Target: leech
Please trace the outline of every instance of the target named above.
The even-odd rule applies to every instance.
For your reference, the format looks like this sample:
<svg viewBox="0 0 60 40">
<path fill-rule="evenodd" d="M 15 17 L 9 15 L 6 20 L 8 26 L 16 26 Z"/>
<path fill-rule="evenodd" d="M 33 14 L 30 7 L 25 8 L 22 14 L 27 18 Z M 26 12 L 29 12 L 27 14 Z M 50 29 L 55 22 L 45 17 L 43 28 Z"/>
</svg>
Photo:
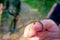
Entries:
<svg viewBox="0 0 60 40">
<path fill-rule="evenodd" d="M 39 21 L 35 20 L 34 19 L 33 24 L 34 24 Z"/>
<path fill-rule="evenodd" d="M 34 24 L 37 22 L 39 22 L 42 26 L 42 31 L 45 31 L 43 29 L 44 29 L 43 25 L 40 21 L 36 20 L 34 20 L 33 23 Z"/>
</svg>

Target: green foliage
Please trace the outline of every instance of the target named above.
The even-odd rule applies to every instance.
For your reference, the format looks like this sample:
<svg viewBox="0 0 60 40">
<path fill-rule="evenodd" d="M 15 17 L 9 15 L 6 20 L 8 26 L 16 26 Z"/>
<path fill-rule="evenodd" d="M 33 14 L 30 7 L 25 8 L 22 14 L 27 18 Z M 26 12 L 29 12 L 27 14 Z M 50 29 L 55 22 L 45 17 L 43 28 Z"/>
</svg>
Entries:
<svg viewBox="0 0 60 40">
<path fill-rule="evenodd" d="M 54 3 L 59 2 L 59 0 L 25 0 L 24 2 L 31 6 L 32 7 L 38 9 L 38 10 L 40 13 L 41 14 L 46 16 L 46 15 L 49 11 Z"/>
</svg>

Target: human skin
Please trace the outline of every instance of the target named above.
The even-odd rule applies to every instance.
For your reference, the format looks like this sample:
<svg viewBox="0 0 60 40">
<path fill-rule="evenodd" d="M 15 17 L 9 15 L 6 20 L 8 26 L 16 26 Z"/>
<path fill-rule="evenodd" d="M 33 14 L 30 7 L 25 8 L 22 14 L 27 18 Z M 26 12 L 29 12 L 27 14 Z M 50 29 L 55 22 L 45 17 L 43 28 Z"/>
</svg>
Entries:
<svg viewBox="0 0 60 40">
<path fill-rule="evenodd" d="M 0 27 L 1 25 L 1 17 L 3 10 L 3 5 L 4 4 L 0 3 Z"/>
<path fill-rule="evenodd" d="M 49 33 L 48 32 L 51 32 L 52 33 L 52 32 L 58 32 L 59 30 L 58 26 L 55 24 L 55 22 L 51 20 L 48 19 L 48 20 L 46 19 L 46 20 L 42 20 L 42 21 L 40 21 L 41 23 L 38 22 L 35 22 L 35 24 L 34 23 L 32 23 L 26 26 L 25 30 L 24 30 L 24 34 L 23 35 L 24 37 L 26 37 L 26 38 L 30 38 L 30 40 L 42 40 L 43 38 L 50 36 L 52 37 L 52 35 Z M 42 29 L 42 24 L 43 24 L 43 29 Z M 41 23 L 43 23 L 41 24 Z M 47 29 L 47 30 L 46 30 Z M 53 35 L 54 36 L 54 35 Z"/>
<path fill-rule="evenodd" d="M 3 10 L 3 5 L 4 4 L 0 3 L 0 14 L 2 14 Z"/>
</svg>

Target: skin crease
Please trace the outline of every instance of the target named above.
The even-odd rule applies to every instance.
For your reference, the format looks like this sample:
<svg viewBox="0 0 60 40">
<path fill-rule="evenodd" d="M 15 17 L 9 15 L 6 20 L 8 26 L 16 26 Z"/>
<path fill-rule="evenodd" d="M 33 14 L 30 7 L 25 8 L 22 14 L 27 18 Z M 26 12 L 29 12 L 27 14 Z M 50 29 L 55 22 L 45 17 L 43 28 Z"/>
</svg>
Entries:
<svg viewBox="0 0 60 40">
<path fill-rule="evenodd" d="M 26 26 L 25 30 L 24 30 L 24 34 L 23 35 L 24 37 L 26 37 L 26 38 L 30 38 L 30 40 L 43 40 L 43 38 L 47 37 L 47 35 L 49 36 L 53 36 L 51 34 L 47 34 L 47 32 L 58 32 L 59 30 L 58 26 L 55 24 L 55 22 L 49 19 L 42 20 L 41 23 L 38 22 L 35 22 L 35 24 L 34 23 L 32 23 Z M 42 24 L 43 24 L 43 31 L 42 31 Z M 41 23 L 43 23 L 41 24 Z M 46 30 L 46 29 L 48 29 Z"/>
</svg>

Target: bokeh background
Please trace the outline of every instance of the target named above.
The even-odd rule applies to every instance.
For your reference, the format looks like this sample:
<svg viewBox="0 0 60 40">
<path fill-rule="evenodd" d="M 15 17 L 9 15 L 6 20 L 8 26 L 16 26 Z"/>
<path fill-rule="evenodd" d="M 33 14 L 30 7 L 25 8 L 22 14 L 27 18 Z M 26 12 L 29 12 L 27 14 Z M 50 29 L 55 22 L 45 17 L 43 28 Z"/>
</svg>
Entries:
<svg viewBox="0 0 60 40">
<path fill-rule="evenodd" d="M 11 35 L 10 36 L 9 38 L 13 40 L 13 36 L 14 36 L 16 40 L 17 37 L 15 36 L 18 35 L 18 38 L 21 38 L 20 40 L 27 40 L 27 39 L 22 37 L 22 39 L 21 37 L 23 33 L 25 26 L 32 22 L 34 20 L 39 20 L 46 19 L 48 14 L 54 3 L 60 3 L 60 0 L 21 0 L 21 10 L 19 14 L 19 20 L 18 20 L 16 28 L 20 31 L 16 33 Z M 12 20 L 13 20 L 14 17 L 10 15 L 7 13 L 3 14 L 4 17 L 2 19 L 4 20 L 3 22 L 4 26 L 3 24 L 4 27 L 4 30 L 7 30 L 8 31 Z M 4 35 L 2 34 L 1 33 L 0 31 L 0 37 L 3 35 L 4 37 L 9 37 L 8 36 L 7 34 Z M 5 20 L 5 19 L 6 19 L 7 20 Z M 5 38 L 5 39 L 6 39 L 7 38 Z"/>
</svg>

